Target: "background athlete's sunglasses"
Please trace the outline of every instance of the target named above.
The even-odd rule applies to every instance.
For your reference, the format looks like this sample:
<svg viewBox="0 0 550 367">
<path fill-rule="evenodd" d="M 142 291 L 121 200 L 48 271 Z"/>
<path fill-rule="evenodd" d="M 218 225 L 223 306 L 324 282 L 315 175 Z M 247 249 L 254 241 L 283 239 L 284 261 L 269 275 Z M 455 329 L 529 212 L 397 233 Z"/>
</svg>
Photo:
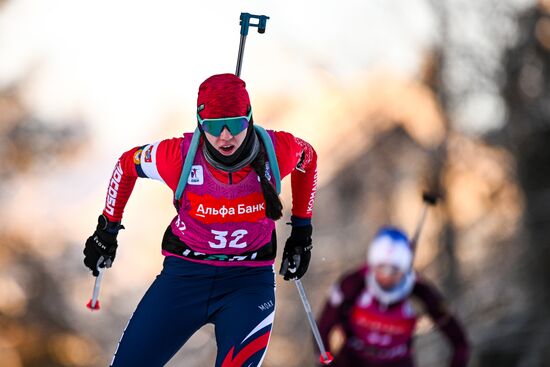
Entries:
<svg viewBox="0 0 550 367">
<path fill-rule="evenodd" d="M 234 136 L 238 134 L 244 130 L 248 128 L 252 115 L 251 109 L 247 116 L 232 117 L 226 118 L 205 119 L 203 120 L 197 112 L 197 118 L 202 130 L 216 137 L 220 136 L 224 128 L 227 127 L 230 133 Z"/>
</svg>

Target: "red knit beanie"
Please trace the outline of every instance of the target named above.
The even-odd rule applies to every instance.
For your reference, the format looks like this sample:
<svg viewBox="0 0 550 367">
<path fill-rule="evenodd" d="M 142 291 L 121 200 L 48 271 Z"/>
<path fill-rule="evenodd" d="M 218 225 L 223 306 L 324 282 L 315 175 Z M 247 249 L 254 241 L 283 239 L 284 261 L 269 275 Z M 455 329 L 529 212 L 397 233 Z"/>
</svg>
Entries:
<svg viewBox="0 0 550 367">
<path fill-rule="evenodd" d="M 245 116 L 248 114 L 250 103 L 249 96 L 246 90 L 246 83 L 234 74 L 224 74 L 214 75 L 205 80 L 199 87 L 197 102 L 198 111 L 202 119 L 214 118 Z"/>
</svg>

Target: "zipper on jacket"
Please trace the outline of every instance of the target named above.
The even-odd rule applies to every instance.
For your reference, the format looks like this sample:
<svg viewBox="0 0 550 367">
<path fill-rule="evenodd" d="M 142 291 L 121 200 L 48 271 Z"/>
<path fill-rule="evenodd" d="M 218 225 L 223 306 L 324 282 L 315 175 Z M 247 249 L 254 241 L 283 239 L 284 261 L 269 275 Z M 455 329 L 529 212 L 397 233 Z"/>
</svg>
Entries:
<svg viewBox="0 0 550 367">
<path fill-rule="evenodd" d="M 228 175 L 229 180 L 229 184 L 233 184 L 232 176 L 232 172 L 229 172 Z"/>
</svg>

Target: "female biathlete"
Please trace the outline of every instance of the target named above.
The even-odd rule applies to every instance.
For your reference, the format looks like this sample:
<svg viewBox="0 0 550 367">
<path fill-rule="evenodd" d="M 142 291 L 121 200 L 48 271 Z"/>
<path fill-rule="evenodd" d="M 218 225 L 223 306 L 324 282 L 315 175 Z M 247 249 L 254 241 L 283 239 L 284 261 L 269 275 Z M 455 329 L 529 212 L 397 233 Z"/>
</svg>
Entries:
<svg viewBox="0 0 550 367">
<path fill-rule="evenodd" d="M 164 182 L 174 193 L 174 203 L 177 213 L 165 232 L 162 242 L 163 268 L 138 305 L 124 332 L 112 361 L 111 366 L 163 366 L 199 328 L 208 323 L 214 324 L 218 349 L 215 366 L 260 366 L 266 352 L 274 317 L 275 303 L 273 266 L 276 253 L 275 221 L 283 215 L 278 193 L 281 178 L 290 174 L 293 200 L 291 221 L 292 229 L 284 248 L 280 272 L 285 280 L 298 279 L 306 272 L 311 257 L 312 233 L 311 217 L 316 189 L 316 153 L 310 144 L 286 132 L 267 131 L 255 125 L 245 82 L 233 74 L 219 74 L 206 79 L 199 88 L 197 104 L 198 129 L 181 137 L 133 148 L 121 156 L 110 179 L 105 207 L 93 235 L 86 240 L 84 264 L 97 276 L 101 267 L 114 260 L 123 211 L 138 177 L 152 178 Z"/>
<path fill-rule="evenodd" d="M 448 339 L 452 347 L 452 354 L 449 365 L 453 367 L 463 367 L 467 365 L 469 348 L 465 333 L 456 318 L 451 315 L 438 291 L 412 269 L 413 254 L 407 236 L 398 229 L 387 227 L 381 229 L 375 237 L 369 249 L 367 263 L 341 279 L 332 289 L 319 321 L 320 332 L 324 343 L 330 348 L 330 332 L 338 326 L 344 334 L 344 342 L 332 365 L 336 367 L 410 367 L 414 366 L 412 342 L 416 321 L 423 314 L 427 314 Z"/>
</svg>

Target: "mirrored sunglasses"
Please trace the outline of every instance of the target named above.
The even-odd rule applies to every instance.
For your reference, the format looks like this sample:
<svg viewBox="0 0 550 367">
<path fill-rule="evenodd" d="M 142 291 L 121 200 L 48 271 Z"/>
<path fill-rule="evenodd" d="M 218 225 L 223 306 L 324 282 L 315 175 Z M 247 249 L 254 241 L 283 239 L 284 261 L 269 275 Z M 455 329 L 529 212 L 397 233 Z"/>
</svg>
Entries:
<svg viewBox="0 0 550 367">
<path fill-rule="evenodd" d="M 232 117 L 226 118 L 202 119 L 197 112 L 197 118 L 202 130 L 216 137 L 220 136 L 222 131 L 226 126 L 233 137 L 248 128 L 252 115 L 251 109 L 247 116 Z"/>
</svg>

